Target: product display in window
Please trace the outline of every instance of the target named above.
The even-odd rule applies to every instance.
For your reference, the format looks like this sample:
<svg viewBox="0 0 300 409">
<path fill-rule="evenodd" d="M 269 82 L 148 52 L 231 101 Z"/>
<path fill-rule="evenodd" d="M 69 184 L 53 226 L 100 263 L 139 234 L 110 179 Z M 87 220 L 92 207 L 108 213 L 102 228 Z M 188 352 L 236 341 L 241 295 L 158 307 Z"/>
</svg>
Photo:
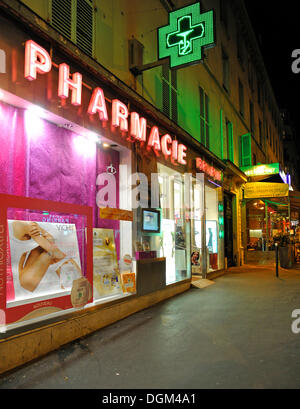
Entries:
<svg viewBox="0 0 300 409">
<path fill-rule="evenodd" d="M 201 274 L 200 254 L 200 250 L 198 251 L 194 251 L 191 256 L 192 274 L 199 275 Z"/>
<path fill-rule="evenodd" d="M 215 221 L 207 221 L 206 224 L 206 235 L 207 247 L 210 254 L 214 254 L 218 253 L 218 245 L 217 226 L 217 222 Z"/>
<path fill-rule="evenodd" d="M 121 274 L 122 280 L 122 288 L 124 293 L 135 293 L 136 291 L 136 280 L 135 273 L 131 272 L 125 272 Z"/>
<path fill-rule="evenodd" d="M 63 291 L 71 291 L 72 286 L 74 281 L 82 276 L 81 266 L 78 243 L 75 225 L 15 220 L 8 220 L 11 267 L 13 282 L 14 298 L 11 293 L 7 295 L 10 301 L 17 301 L 43 295 L 51 294 Z"/>
<path fill-rule="evenodd" d="M 92 295 L 92 288 L 89 282 L 86 278 L 82 277 L 73 282 L 73 284 L 71 294 L 71 302 L 73 307 L 76 308 L 83 308 L 88 302 Z"/>
<path fill-rule="evenodd" d="M 176 249 L 185 249 L 185 236 L 183 230 L 184 229 L 180 226 L 176 225 L 175 242 Z"/>
<path fill-rule="evenodd" d="M 143 251 L 147 252 L 150 251 L 151 251 L 151 249 L 150 242 L 148 241 L 144 241 L 143 244 Z"/>
<path fill-rule="evenodd" d="M 112 295 L 122 293 L 122 288 L 117 255 L 115 243 L 114 232 L 112 229 L 99 229 L 93 229 L 93 250 L 94 272 L 94 298 L 98 299 L 104 296 Z"/>
</svg>

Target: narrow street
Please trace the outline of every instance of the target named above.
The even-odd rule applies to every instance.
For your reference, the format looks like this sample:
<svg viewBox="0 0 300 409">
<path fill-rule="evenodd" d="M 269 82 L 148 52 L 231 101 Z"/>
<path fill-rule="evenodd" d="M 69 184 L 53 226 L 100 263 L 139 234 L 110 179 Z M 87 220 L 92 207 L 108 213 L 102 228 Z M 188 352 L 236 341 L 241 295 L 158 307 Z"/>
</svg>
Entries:
<svg viewBox="0 0 300 409">
<path fill-rule="evenodd" d="M 279 280 L 275 276 L 274 267 L 245 266 L 244 268 L 235 268 L 227 275 L 215 280 L 215 284 L 203 289 L 194 288 L 185 293 L 139 313 L 89 336 L 64 347 L 41 359 L 0 377 L 0 388 L 31 389 L 49 388 L 128 389 L 184 389 L 281 388 L 300 388 L 300 335 L 292 334 L 292 311 L 300 308 L 300 270 L 281 270 Z"/>
</svg>

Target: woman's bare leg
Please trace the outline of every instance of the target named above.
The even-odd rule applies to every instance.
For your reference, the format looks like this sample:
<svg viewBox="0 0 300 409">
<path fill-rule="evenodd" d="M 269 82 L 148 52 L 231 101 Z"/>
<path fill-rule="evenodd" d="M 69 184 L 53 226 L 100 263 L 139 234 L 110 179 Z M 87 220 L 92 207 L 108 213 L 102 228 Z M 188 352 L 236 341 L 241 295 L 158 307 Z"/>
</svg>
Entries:
<svg viewBox="0 0 300 409">
<path fill-rule="evenodd" d="M 48 269 L 51 264 L 53 264 L 53 258 L 46 252 L 41 247 L 37 247 L 31 251 L 29 256 L 24 267 L 23 266 L 26 257 L 26 253 L 23 254 L 20 260 L 19 265 L 19 277 L 21 286 L 28 291 L 33 292 L 37 287 L 41 281 Z"/>
</svg>

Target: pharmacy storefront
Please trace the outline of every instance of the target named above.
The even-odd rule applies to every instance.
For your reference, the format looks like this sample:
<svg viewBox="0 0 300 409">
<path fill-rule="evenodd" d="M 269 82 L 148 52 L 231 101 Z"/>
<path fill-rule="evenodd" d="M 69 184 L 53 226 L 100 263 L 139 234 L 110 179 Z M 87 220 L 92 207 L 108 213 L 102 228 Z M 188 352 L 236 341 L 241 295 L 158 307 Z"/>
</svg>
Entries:
<svg viewBox="0 0 300 409">
<path fill-rule="evenodd" d="M 172 132 L 164 125 L 143 112 L 143 108 L 115 86 L 86 71 L 45 40 L 23 31 L 16 25 L 2 16 L 0 20 L 1 25 L 0 48 L 5 54 L 6 69 L 0 75 L 0 170 L 0 355 L 5 357 L 0 364 L 0 373 L 37 357 L 65 343 L 190 288 L 192 274 L 206 277 L 209 273 L 224 269 L 224 248 L 223 167 L 220 161 L 197 151 L 195 144 Z M 26 357 L 20 353 L 15 339 L 16 350 L 11 349 L 11 337 L 18 335 L 19 342 L 25 342 L 22 336 L 30 336 L 32 327 L 41 329 L 39 335 L 32 339 Z M 38 342 L 39 336 L 43 338 L 43 328 L 46 324 L 57 344 Z M 78 325 L 71 326 L 74 318 Z"/>
</svg>

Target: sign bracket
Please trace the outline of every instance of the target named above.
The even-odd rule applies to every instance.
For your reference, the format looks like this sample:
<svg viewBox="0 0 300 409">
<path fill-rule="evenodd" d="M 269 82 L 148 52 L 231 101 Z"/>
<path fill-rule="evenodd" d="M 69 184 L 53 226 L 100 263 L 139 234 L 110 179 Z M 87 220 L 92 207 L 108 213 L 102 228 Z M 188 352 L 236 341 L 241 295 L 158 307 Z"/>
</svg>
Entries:
<svg viewBox="0 0 300 409">
<path fill-rule="evenodd" d="M 135 76 L 140 75 L 145 71 L 160 66 L 167 64 L 169 64 L 169 58 L 165 58 L 161 60 L 160 60 L 150 63 L 136 66 L 130 67 L 130 70 Z"/>
</svg>

